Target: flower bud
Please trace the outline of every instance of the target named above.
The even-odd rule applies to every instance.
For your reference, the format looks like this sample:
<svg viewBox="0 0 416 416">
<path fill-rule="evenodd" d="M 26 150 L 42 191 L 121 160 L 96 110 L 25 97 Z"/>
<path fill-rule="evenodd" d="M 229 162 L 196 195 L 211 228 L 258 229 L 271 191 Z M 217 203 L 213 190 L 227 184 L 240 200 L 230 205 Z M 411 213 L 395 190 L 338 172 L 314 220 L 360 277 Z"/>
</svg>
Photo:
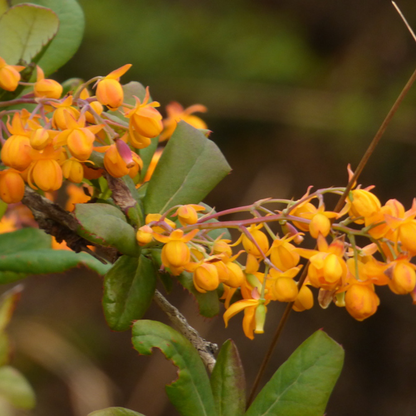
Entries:
<svg viewBox="0 0 416 416">
<path fill-rule="evenodd" d="M 265 233 L 259 230 L 259 226 L 251 226 L 248 230 L 252 237 L 255 241 L 264 254 L 268 251 L 269 247 L 269 241 Z M 253 255 L 257 257 L 263 257 L 259 250 L 256 246 L 251 239 L 250 239 L 244 234 L 242 238 L 242 243 L 246 252 Z"/>
<path fill-rule="evenodd" d="M 116 109 L 122 105 L 124 98 L 124 93 L 121 85 L 118 81 L 114 79 L 104 78 L 103 80 L 99 81 L 96 92 L 96 96 L 98 100 L 102 105 L 106 105 L 112 110 Z"/>
<path fill-rule="evenodd" d="M 273 292 L 277 300 L 281 302 L 292 302 L 297 298 L 298 294 L 298 290 L 296 282 L 292 279 L 288 277 L 278 277 L 275 281 L 273 288 Z"/>
<path fill-rule="evenodd" d="M 8 204 L 12 203 L 16 203 L 21 201 L 24 195 L 25 189 L 25 184 L 20 174 L 12 170 L 8 169 L 0 172 L 0 196 L 3 201 Z"/>
<path fill-rule="evenodd" d="M 313 294 L 309 287 L 308 286 L 304 284 L 301 288 L 295 301 L 293 305 L 293 310 L 299 312 L 310 309 L 313 307 L 314 303 Z"/>
<path fill-rule="evenodd" d="M 63 91 L 63 88 L 58 82 L 51 79 L 44 79 L 44 74 L 42 69 L 37 65 L 37 81 L 34 86 L 35 97 L 42 97 L 55 99 L 59 99 Z"/>
<path fill-rule="evenodd" d="M 381 207 L 381 203 L 375 195 L 368 191 L 360 189 L 357 189 L 350 192 L 349 198 L 351 201 L 351 205 L 349 213 L 351 217 L 363 217 L 365 218 L 371 216 L 377 212 Z M 354 222 L 360 224 L 364 223 L 364 218 Z"/>
<path fill-rule="evenodd" d="M 319 234 L 321 234 L 325 237 L 328 235 L 331 227 L 331 223 L 328 217 L 321 213 L 318 213 L 313 216 L 309 225 L 309 231 L 312 237 L 314 238 L 318 238 Z"/>
<path fill-rule="evenodd" d="M 117 149 L 115 143 L 109 147 L 104 156 L 104 165 L 108 173 L 113 177 L 118 178 L 126 175 L 129 173 L 129 169 L 124 161 L 121 157 Z"/>
<path fill-rule="evenodd" d="M 393 293 L 398 294 L 407 294 L 413 291 L 416 285 L 416 276 L 415 271 L 408 263 L 403 261 L 399 261 L 394 267 L 392 273 L 392 277 L 388 284 Z"/>
<path fill-rule="evenodd" d="M 73 158 L 72 158 L 65 161 L 62 166 L 62 172 L 64 177 L 72 182 L 76 183 L 80 183 L 83 179 L 84 172 L 82 164 L 77 160 Z"/>
<path fill-rule="evenodd" d="M 378 297 L 375 293 L 370 287 L 365 285 L 353 284 L 347 291 L 345 297 L 345 302 L 346 308 L 349 314 L 354 318 L 359 321 L 361 321 L 369 317 L 375 313 L 380 302 Z"/>
<path fill-rule="evenodd" d="M 136 234 L 136 241 L 137 239 L 139 245 L 142 246 L 148 244 L 153 241 L 153 230 L 148 226 L 146 225 L 139 228 Z"/>
<path fill-rule="evenodd" d="M 31 187 L 36 189 L 36 186 L 45 192 L 49 191 L 53 191 L 59 189 L 62 185 L 62 170 L 57 161 L 53 159 L 42 159 L 37 161 L 30 167 L 28 177 L 28 182 Z"/>
<path fill-rule="evenodd" d="M 245 279 L 245 277 L 244 273 L 241 268 L 237 263 L 231 262 L 227 262 L 226 265 L 227 268 L 229 273 L 228 276 L 228 280 L 224 281 L 223 282 L 229 286 L 232 287 L 236 288 L 240 287 L 243 283 Z"/>
<path fill-rule="evenodd" d="M 233 256 L 232 255 L 232 250 L 229 244 L 230 240 L 219 239 L 221 240 L 215 240 L 213 247 L 213 253 L 216 254 L 224 254 L 229 257 Z"/>
<path fill-rule="evenodd" d="M 24 69 L 24 66 L 11 65 L 7 65 L 4 59 L 0 58 L 0 88 L 1 88 L 7 91 L 15 91 L 17 87 L 21 77 L 19 72 Z"/>
<path fill-rule="evenodd" d="M 217 269 L 213 264 L 207 263 L 203 263 L 198 267 L 197 267 L 193 274 L 193 280 L 195 288 L 200 292 L 203 293 L 217 289 L 220 282 Z"/>
<path fill-rule="evenodd" d="M 44 128 L 40 128 L 33 130 L 31 135 L 30 138 L 30 144 L 33 148 L 37 150 L 41 150 L 45 148 L 50 143 L 52 139 L 49 134 L 48 130 Z"/>
<path fill-rule="evenodd" d="M 24 170 L 29 166 L 32 161 L 30 141 L 28 137 L 19 135 L 14 135 L 7 139 L 2 148 L 1 153 L 1 157 L 2 161 L 5 165 L 13 168 L 20 171 Z"/>
<path fill-rule="evenodd" d="M 188 247 L 184 242 L 177 240 L 172 240 L 165 244 L 162 250 L 162 261 L 166 268 L 172 266 L 177 268 L 183 266 L 190 262 L 190 251 Z"/>
</svg>

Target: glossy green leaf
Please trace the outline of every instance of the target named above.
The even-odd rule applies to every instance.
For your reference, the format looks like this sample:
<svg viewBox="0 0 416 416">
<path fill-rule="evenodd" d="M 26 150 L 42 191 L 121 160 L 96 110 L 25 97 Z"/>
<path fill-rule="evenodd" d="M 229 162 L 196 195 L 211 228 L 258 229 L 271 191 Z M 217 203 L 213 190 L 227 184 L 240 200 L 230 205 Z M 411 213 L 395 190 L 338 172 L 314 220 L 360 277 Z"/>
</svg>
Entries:
<svg viewBox="0 0 416 416">
<path fill-rule="evenodd" d="M 144 416 L 143 414 L 127 409 L 119 407 L 111 407 L 106 409 L 98 410 L 88 414 L 88 416 Z"/>
<path fill-rule="evenodd" d="M 211 318 L 219 314 L 220 305 L 218 297 L 217 291 L 213 291 L 205 293 L 201 293 L 196 290 L 193 284 L 192 274 L 188 272 L 184 272 L 177 277 L 177 278 L 183 287 L 187 289 L 190 293 L 194 295 L 198 304 L 199 308 L 199 312 L 202 316 L 206 317 Z"/>
<path fill-rule="evenodd" d="M 75 54 L 81 43 L 84 31 L 85 23 L 84 15 L 82 9 L 76 0 L 29 0 L 32 3 L 49 8 L 55 12 L 59 19 L 59 29 L 57 34 L 48 47 L 47 51 L 41 58 L 38 64 L 44 71 L 46 76 L 57 70 L 62 66 Z M 25 0 L 13 0 L 12 4 L 25 3 Z"/>
<path fill-rule="evenodd" d="M 28 250 L 6 255 L 0 255 L 0 284 L 9 283 L 28 276 L 28 275 L 41 274 L 61 273 L 76 267 L 84 266 L 96 272 L 101 275 L 105 274 L 111 266 L 110 264 L 104 264 L 93 257 L 86 253 L 77 253 L 67 250 L 38 249 L 40 250 Z"/>
<path fill-rule="evenodd" d="M 21 409 L 32 409 L 35 405 L 35 395 L 33 389 L 21 373 L 12 367 L 8 366 L 0 367 L 0 395 L 15 407 Z"/>
<path fill-rule="evenodd" d="M 78 234 L 87 240 L 107 247 L 114 247 L 122 253 L 131 256 L 137 256 L 139 253 L 139 247 L 136 241 L 134 228 L 128 224 L 125 216 L 120 209 L 108 204 L 95 203 L 93 204 L 77 204 L 75 210 L 75 216 L 80 224 L 78 231 L 77 229 Z"/>
<path fill-rule="evenodd" d="M 21 4 L 13 7 L 7 10 L 0 18 L 0 55 L 8 64 L 12 65 L 17 64 L 19 60 L 23 60 L 29 63 L 57 33 L 59 25 L 59 20 L 57 15 L 52 10 L 32 4 Z"/>
<path fill-rule="evenodd" d="M 230 167 L 217 146 L 197 129 L 182 121 L 177 126 L 174 133 L 169 141 L 153 174 L 149 184 L 144 202 L 145 213 L 162 213 L 174 205 L 180 204 L 199 203 L 230 171 Z"/>
<path fill-rule="evenodd" d="M 162 323 L 148 320 L 139 320 L 133 325 L 132 338 L 134 347 L 140 354 L 147 355 L 151 355 L 153 347 L 160 349 L 167 359 L 171 360 L 174 365 L 178 368 L 178 376 L 176 380 L 170 384 L 166 386 L 166 392 L 171 402 L 182 416 L 215 416 L 216 412 L 209 380 L 204 366 L 196 350 L 186 338 L 170 327 Z"/>
<path fill-rule="evenodd" d="M 156 286 L 156 272 L 152 260 L 142 255 L 139 258 L 135 257 L 124 256 L 120 257 L 105 277 L 104 284 L 103 307 L 106 320 L 111 329 L 121 331 L 129 329 L 133 321 L 141 318 L 149 307 L 152 301 Z"/>
<path fill-rule="evenodd" d="M 317 331 L 298 347 L 285 363 L 280 367 L 259 394 L 244 416 L 323 416 L 330 395 L 342 369 L 344 354 L 343 348 L 322 331 Z"/>
<path fill-rule="evenodd" d="M 245 379 L 244 372 L 237 348 L 235 344 L 232 340 L 227 340 L 223 345 L 218 355 L 216 363 L 211 376 L 211 385 L 218 416 L 240 416 L 244 414 L 246 405 L 245 390 Z"/>
</svg>

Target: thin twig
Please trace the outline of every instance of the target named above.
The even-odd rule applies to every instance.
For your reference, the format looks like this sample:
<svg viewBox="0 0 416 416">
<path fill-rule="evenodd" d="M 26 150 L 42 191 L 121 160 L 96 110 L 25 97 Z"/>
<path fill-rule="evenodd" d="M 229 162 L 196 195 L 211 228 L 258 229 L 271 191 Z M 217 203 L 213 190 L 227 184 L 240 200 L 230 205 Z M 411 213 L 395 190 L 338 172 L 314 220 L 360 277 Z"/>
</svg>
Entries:
<svg viewBox="0 0 416 416">
<path fill-rule="evenodd" d="M 214 343 L 209 342 L 202 338 L 194 328 L 189 325 L 185 317 L 181 314 L 177 308 L 170 304 L 166 298 L 157 290 L 155 292 L 154 299 L 156 303 L 160 308 L 168 317 L 172 323 L 179 331 L 183 335 L 189 340 L 196 349 L 202 360 L 209 371 L 212 372 L 216 362 L 214 355 L 218 350 L 218 346 Z"/>
</svg>

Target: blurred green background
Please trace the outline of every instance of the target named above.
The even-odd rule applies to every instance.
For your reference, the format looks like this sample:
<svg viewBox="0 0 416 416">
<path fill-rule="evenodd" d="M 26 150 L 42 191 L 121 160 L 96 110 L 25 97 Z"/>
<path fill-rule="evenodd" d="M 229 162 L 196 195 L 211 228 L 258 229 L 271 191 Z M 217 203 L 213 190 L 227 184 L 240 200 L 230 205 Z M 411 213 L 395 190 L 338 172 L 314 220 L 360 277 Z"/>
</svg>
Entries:
<svg viewBox="0 0 416 416">
<path fill-rule="evenodd" d="M 79 0 L 86 14 L 86 29 L 84 42 L 72 61 L 54 75 L 60 81 L 73 77 L 87 78 L 106 74 L 128 62 L 134 65 L 121 81 L 137 80 L 149 86 L 152 97 L 164 106 L 174 99 L 186 106 L 196 103 L 207 105 L 209 111 L 203 117 L 213 132 L 211 137 L 220 147 L 233 168 L 232 172 L 205 201 L 219 210 L 251 202 L 264 197 L 299 198 L 310 184 L 316 187 L 343 186 L 347 180 L 347 163 L 356 167 L 363 152 L 415 67 L 416 44 L 388 0 L 347 1 L 299 0 L 151 0 Z M 92 410 L 112 405 L 124 406 L 151 416 L 165 416 L 175 414 L 165 395 L 163 386 L 175 377 L 175 369 L 158 353 L 151 357 L 139 357 L 132 348 L 129 333 L 113 333 L 105 325 L 100 302 L 102 281 L 81 269 L 67 275 L 27 278 L 23 295 L 10 328 L 16 347 L 15 365 L 29 377 L 38 395 L 38 406 L 34 411 L 20 414 L 35 416 L 84 416 Z M 395 296 L 383 287 L 380 291 L 381 305 L 376 315 L 361 323 L 353 320 L 345 311 L 332 305 L 325 311 L 316 306 L 312 311 L 292 315 L 272 360 L 265 381 L 296 347 L 314 331 L 321 327 L 346 348 L 345 367 L 327 409 L 327 415 L 346 416 L 354 414 L 367 416 L 414 415 L 416 407 L 416 363 L 414 351 L 416 343 L 416 311 L 409 296 Z M 390 198 L 400 199 L 408 209 L 416 192 L 416 90 L 415 86 L 405 100 L 361 178 L 363 185 L 376 185 L 376 192 L 383 203 Z M 269 310 L 266 333 L 251 341 L 243 337 L 240 317 L 234 318 L 226 331 L 221 317 L 210 320 L 200 318 L 194 301 L 176 286 L 172 299 L 204 337 L 220 344 L 230 337 L 237 341 L 250 388 L 284 306 L 272 305 Z M 402 0 L 397 2 L 412 26 L 416 29 L 416 1 Z M 153 305 L 146 318 L 167 320 Z"/>
</svg>

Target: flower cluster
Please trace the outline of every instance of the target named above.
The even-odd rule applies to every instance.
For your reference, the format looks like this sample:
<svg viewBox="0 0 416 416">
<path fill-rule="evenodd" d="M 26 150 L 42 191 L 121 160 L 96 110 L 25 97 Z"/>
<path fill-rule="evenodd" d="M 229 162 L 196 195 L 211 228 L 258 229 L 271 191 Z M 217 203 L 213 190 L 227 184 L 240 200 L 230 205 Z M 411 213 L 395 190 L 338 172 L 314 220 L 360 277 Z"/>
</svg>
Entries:
<svg viewBox="0 0 416 416">
<path fill-rule="evenodd" d="M 292 302 L 294 310 L 299 312 L 312 308 L 314 303 L 313 287 L 318 290 L 318 304 L 326 309 L 332 301 L 339 307 L 345 307 L 351 316 L 360 321 L 364 320 L 375 313 L 380 302 L 375 290 L 376 286 L 388 286 L 394 294 L 410 294 L 415 300 L 416 268 L 410 261 L 416 254 L 416 200 L 407 212 L 398 200 L 389 200 L 383 207 L 371 188 L 364 189 L 358 188 L 351 191 L 340 213 L 325 210 L 324 195 L 329 193 L 342 194 L 344 188 L 330 188 L 307 194 L 298 201 L 280 200 L 262 200 L 252 205 L 219 212 L 206 212 L 204 207 L 199 205 L 187 205 L 176 207 L 163 215 L 150 214 L 146 219 L 146 224 L 137 231 L 137 239 L 140 246 L 147 247 L 162 243 L 162 267 L 175 277 L 185 272 L 191 272 L 195 289 L 202 293 L 216 290 L 220 291 L 226 310 L 224 314 L 225 325 L 237 312 L 244 311 L 243 330 L 247 337 L 253 340 L 253 333 L 262 333 L 268 305 L 271 301 Z M 244 220 L 226 221 L 217 220 L 222 216 L 243 211 L 250 212 L 254 218 Z M 241 233 L 234 243 L 224 236 L 228 228 L 237 229 Z M 308 235 L 315 240 L 316 249 L 303 248 L 299 246 Z M 286 204 L 283 210 L 271 211 L 266 207 L 273 203 Z M 355 241 L 364 238 L 369 242 L 360 248 Z M 211 237 L 212 230 L 220 230 L 224 233 L 215 238 Z M 275 233 L 270 226 L 274 223 L 280 224 L 279 233 Z M 298 277 L 303 272 L 307 277 L 300 286 Z M 233 251 L 238 246 L 242 249 Z"/>
<path fill-rule="evenodd" d="M 37 80 L 33 83 L 22 83 L 28 88 L 26 94 L 8 102 L 0 103 L 3 108 L 15 104 L 34 104 L 35 108 L 30 113 L 27 109 L 1 111 L 0 131 L 5 133 L 0 139 L 2 144 L 1 159 L 5 169 L 0 170 L 0 198 L 7 203 L 15 203 L 22 200 L 26 184 L 36 190 L 47 192 L 58 190 L 65 180 L 78 184 L 100 178 L 105 172 L 116 178 L 128 175 L 132 178 L 137 186 L 150 176 L 140 178 L 143 165 L 139 150 L 145 148 L 163 132 L 162 140 L 167 140 L 175 129 L 177 121 L 187 118 L 190 123 L 205 129 L 206 125 L 197 117 L 190 115 L 193 111 L 204 111 L 205 107 L 197 105 L 185 111 L 178 103 L 170 104 L 167 120 L 162 120 L 162 116 L 157 109 L 159 103 L 151 101 L 148 87 L 143 100 L 135 97 L 135 105 L 125 102 L 124 90 L 119 78 L 130 69 L 131 65 L 127 64 L 104 77 L 96 77 L 62 96 L 64 89 L 62 85 L 51 79 L 46 79 L 42 69 L 37 66 Z M 23 66 L 9 65 L 0 57 L 0 88 L 12 92 L 19 86 L 20 76 Z M 91 95 L 89 85 L 95 87 L 95 95 Z"/>
</svg>

